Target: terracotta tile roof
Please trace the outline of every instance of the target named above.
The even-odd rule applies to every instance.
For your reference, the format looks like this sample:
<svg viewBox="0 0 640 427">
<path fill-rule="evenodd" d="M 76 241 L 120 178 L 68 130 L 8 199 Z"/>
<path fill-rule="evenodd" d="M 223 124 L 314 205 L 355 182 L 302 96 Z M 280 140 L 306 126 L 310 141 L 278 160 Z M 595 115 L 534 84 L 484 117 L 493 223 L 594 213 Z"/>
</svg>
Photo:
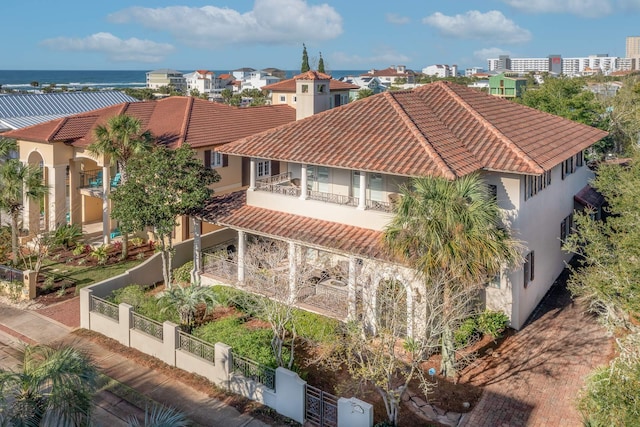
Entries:
<svg viewBox="0 0 640 427">
<path fill-rule="evenodd" d="M 325 73 L 322 73 L 318 71 L 312 70 L 310 70 L 303 73 L 297 75 L 292 78 L 295 80 L 326 80 L 331 79 L 331 76 Z"/>
<path fill-rule="evenodd" d="M 245 191 L 213 197 L 205 207 L 202 214 L 202 219 L 217 224 L 271 237 L 293 241 L 298 243 L 356 255 L 367 258 L 388 259 L 381 240 L 382 232 L 353 226 L 295 215 L 272 210 L 245 205 Z"/>
<path fill-rule="evenodd" d="M 390 67 L 385 69 L 379 70 L 373 70 L 369 72 L 361 74 L 361 76 L 368 76 L 389 77 L 405 77 L 411 74 L 409 71 L 402 72 L 398 72 L 394 67 Z"/>
<path fill-rule="evenodd" d="M 386 92 L 321 113 L 226 145 L 220 150 L 228 154 L 408 176 L 436 175 L 453 178 L 481 169 L 526 174 L 540 174 L 595 143 L 608 134 L 603 131 L 492 96 L 471 88 L 444 82 L 437 82 L 409 91 Z"/>
<path fill-rule="evenodd" d="M 189 97 L 170 97 L 157 101 L 126 103 L 84 113 L 5 133 L 5 137 L 40 142 L 65 141 L 82 148 L 93 142 L 93 130 L 97 125 L 106 123 L 108 119 L 118 114 L 126 114 L 134 116 L 141 120 L 143 128 L 149 130 L 160 142 L 174 148 L 186 141 L 193 147 L 199 147 L 219 145 L 290 122 L 295 121 L 295 109 L 285 105 L 243 108 L 239 108 Z"/>
<path fill-rule="evenodd" d="M 293 78 L 281 81 L 268 85 L 263 86 L 261 90 L 269 90 L 273 92 L 285 92 L 296 93 L 296 80 L 300 75 Z M 337 80 L 327 76 L 327 80 L 329 80 L 329 91 L 351 90 L 355 90 L 360 88 L 359 86 Z M 315 80 L 314 78 L 309 80 Z"/>
</svg>

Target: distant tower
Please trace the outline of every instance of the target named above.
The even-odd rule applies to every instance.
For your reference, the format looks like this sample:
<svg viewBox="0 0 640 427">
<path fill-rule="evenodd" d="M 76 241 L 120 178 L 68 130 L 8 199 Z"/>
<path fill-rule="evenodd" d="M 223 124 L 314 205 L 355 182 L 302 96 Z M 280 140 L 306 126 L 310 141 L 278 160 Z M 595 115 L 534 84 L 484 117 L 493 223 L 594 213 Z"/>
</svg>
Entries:
<svg viewBox="0 0 640 427">
<path fill-rule="evenodd" d="M 507 70 L 511 70 L 511 60 L 509 56 L 510 55 L 500 55 L 498 59 L 497 69 L 502 71 Z"/>
<path fill-rule="evenodd" d="M 626 38 L 626 58 L 636 58 L 640 57 L 640 36 L 630 36 Z"/>
<path fill-rule="evenodd" d="M 549 72 L 559 75 L 562 74 L 562 60 L 561 55 L 550 55 L 548 56 L 549 60 Z"/>
<path fill-rule="evenodd" d="M 296 121 L 321 112 L 330 109 L 330 82 L 331 76 L 315 71 L 308 71 L 294 77 L 296 84 Z"/>
</svg>

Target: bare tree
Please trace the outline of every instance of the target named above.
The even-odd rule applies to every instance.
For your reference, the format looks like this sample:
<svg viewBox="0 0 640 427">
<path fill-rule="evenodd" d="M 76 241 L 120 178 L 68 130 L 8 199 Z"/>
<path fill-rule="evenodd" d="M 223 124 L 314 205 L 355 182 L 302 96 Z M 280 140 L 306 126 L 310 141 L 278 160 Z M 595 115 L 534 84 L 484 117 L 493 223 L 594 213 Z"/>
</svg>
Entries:
<svg viewBox="0 0 640 427">
<path fill-rule="evenodd" d="M 468 316 L 470 306 L 474 306 L 478 290 L 462 286 L 451 291 L 451 303 L 446 314 L 442 299 L 444 283 L 434 283 L 431 287 L 407 289 L 410 284 L 398 279 L 405 270 L 401 267 L 393 267 L 378 261 L 367 268 L 372 273 L 360 279 L 363 290 L 361 321 L 351 321 L 345 325 L 342 336 L 337 339 L 336 350 L 327 362 L 334 367 L 345 366 L 361 387 L 368 384 L 374 387 L 383 399 L 389 424 L 398 425 L 400 405 L 403 397 L 413 379 L 419 379 L 425 398 L 435 388 L 435 382 L 423 371 L 422 364 L 440 349 L 440 338 L 443 332 L 459 322 L 459 318 Z M 407 293 L 412 291 L 413 303 L 410 307 L 407 303 Z M 421 283 L 416 277 L 414 283 Z M 452 317 L 451 313 L 460 313 Z M 411 329 L 412 335 L 406 334 Z"/>
<path fill-rule="evenodd" d="M 257 238 L 248 244 L 244 260 L 246 290 L 261 296 L 251 295 L 245 297 L 243 303 L 258 317 L 269 323 L 273 333 L 271 345 L 278 366 L 285 367 L 289 369 L 293 368 L 296 341 L 298 337 L 295 312 L 297 302 L 310 286 L 308 280 L 311 267 L 300 262 L 299 250 L 285 242 L 261 238 Z"/>
</svg>

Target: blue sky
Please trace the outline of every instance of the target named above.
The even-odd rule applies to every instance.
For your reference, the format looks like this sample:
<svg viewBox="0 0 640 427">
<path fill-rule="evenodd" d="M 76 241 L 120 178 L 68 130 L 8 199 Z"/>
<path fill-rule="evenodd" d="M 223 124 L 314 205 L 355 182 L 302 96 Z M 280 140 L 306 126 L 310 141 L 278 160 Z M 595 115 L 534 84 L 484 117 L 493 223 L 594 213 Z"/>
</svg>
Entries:
<svg viewBox="0 0 640 427">
<path fill-rule="evenodd" d="M 486 67 L 486 58 L 508 53 L 513 57 L 542 57 L 552 54 L 573 57 L 604 53 L 614 56 L 625 56 L 625 36 L 639 35 L 640 0 L 407 0 L 400 2 L 376 0 L 166 0 L 115 0 L 103 1 L 57 0 L 3 1 L 0 34 L 2 42 L 1 69 L 118 69 L 147 70 L 159 68 L 229 70 L 241 67 L 295 69 L 300 67 L 302 43 L 306 44 L 313 66 L 320 52 L 329 70 L 385 68 L 393 64 L 402 64 L 416 71 L 435 63 Z"/>
</svg>

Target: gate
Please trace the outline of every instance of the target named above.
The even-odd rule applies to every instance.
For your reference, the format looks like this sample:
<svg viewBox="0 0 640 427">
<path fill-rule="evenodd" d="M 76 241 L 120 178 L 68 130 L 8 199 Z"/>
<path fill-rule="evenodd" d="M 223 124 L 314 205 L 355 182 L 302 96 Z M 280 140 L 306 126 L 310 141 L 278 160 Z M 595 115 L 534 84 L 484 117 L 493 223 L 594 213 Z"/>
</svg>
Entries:
<svg viewBox="0 0 640 427">
<path fill-rule="evenodd" d="M 307 384 L 305 388 L 305 417 L 307 422 L 319 427 L 337 427 L 338 415 L 337 407 L 338 397 Z"/>
</svg>

